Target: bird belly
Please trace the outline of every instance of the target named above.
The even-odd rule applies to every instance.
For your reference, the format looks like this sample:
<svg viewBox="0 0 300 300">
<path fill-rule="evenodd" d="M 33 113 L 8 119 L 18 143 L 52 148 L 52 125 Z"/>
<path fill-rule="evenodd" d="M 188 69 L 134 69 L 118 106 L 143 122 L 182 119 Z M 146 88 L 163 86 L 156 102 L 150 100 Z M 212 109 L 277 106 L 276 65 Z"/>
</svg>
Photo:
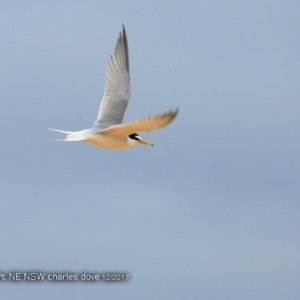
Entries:
<svg viewBox="0 0 300 300">
<path fill-rule="evenodd" d="M 84 141 L 89 143 L 94 146 L 108 149 L 121 150 L 125 150 L 133 147 L 131 144 L 127 143 L 127 138 L 125 139 L 121 139 L 107 135 L 107 134 L 96 133 L 96 134 L 89 135 Z"/>
</svg>

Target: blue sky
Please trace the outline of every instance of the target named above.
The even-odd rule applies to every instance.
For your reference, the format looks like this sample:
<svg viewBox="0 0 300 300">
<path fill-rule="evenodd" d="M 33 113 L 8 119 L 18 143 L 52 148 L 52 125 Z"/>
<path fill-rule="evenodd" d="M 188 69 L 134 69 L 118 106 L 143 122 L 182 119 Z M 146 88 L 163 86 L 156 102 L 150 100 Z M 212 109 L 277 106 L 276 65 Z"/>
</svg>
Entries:
<svg viewBox="0 0 300 300">
<path fill-rule="evenodd" d="M 0 71 L 1 147 L 0 151 L 1 207 L 1 272 L 40 270 L 46 272 L 128 272 L 132 275 L 127 283 L 18 283 L 0 282 L 5 299 L 27 298 L 50 299 L 56 298 L 71 299 L 93 298 L 118 299 L 295 299 L 299 296 L 300 262 L 299 218 L 300 172 L 299 112 L 300 42 L 300 4 L 296 1 L 212 1 L 0 1 Z M 122 152 L 99 149 L 83 143 L 60 143 L 52 141 L 60 135 L 44 130 L 49 127 L 73 130 L 89 128 L 95 120 L 104 89 L 106 64 L 124 22 L 129 42 L 132 97 L 123 121 L 161 112 L 180 106 L 180 114 L 173 124 L 161 131 L 143 134 L 155 147 L 140 147 Z"/>
</svg>

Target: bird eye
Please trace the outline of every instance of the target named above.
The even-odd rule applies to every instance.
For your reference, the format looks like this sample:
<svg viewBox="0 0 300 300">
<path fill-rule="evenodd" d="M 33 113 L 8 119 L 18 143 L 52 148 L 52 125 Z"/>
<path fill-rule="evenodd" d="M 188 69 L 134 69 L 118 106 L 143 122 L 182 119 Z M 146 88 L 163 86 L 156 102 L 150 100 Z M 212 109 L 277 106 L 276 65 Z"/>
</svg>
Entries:
<svg viewBox="0 0 300 300">
<path fill-rule="evenodd" d="M 132 133 L 134 134 L 130 134 L 129 137 L 130 138 L 136 140 L 140 140 L 140 138 L 137 133 Z"/>
</svg>

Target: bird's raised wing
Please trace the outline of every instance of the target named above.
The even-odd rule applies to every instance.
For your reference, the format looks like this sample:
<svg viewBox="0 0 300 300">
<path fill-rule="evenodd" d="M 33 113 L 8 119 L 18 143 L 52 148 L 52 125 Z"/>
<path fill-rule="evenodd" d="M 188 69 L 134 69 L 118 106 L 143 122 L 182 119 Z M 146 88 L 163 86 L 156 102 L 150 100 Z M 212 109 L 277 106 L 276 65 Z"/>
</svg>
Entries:
<svg viewBox="0 0 300 300">
<path fill-rule="evenodd" d="M 162 128 L 168 125 L 174 120 L 180 110 L 178 108 L 174 111 L 170 111 L 162 114 L 161 115 L 149 116 L 137 120 L 127 124 L 123 124 L 115 125 L 101 131 L 102 134 L 108 134 L 119 138 L 123 138 L 133 133 L 143 132 L 148 131 L 154 131 Z"/>
<path fill-rule="evenodd" d="M 110 56 L 106 73 L 106 83 L 104 95 L 100 106 L 97 120 L 94 124 L 95 128 L 103 129 L 113 125 L 122 123 L 123 117 L 129 101 L 131 93 L 130 88 L 129 63 L 128 46 L 125 28 L 123 27 L 123 31 L 119 35 L 113 55 Z"/>
</svg>

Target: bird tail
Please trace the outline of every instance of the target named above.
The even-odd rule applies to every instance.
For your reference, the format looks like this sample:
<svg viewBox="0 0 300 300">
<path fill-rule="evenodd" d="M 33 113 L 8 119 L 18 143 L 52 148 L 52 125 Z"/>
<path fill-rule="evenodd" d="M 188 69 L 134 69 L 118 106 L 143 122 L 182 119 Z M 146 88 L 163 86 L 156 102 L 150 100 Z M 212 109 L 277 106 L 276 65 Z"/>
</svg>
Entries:
<svg viewBox="0 0 300 300">
<path fill-rule="evenodd" d="M 87 136 L 83 134 L 82 131 L 73 132 L 69 131 L 65 131 L 51 128 L 46 128 L 49 130 L 50 130 L 62 133 L 67 135 L 66 136 L 65 139 L 59 140 L 57 141 L 84 141 L 86 137 Z"/>
</svg>

